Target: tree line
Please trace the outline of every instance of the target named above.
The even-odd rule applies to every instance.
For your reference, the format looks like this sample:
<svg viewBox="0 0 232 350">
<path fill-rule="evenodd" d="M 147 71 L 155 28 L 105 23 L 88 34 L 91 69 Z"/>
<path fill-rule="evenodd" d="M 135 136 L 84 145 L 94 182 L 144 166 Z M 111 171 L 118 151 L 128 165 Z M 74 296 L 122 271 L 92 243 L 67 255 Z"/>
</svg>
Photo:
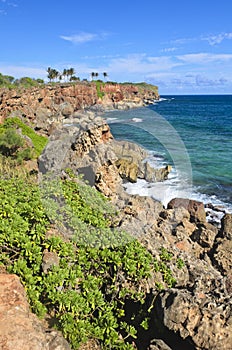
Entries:
<svg viewBox="0 0 232 350">
<path fill-rule="evenodd" d="M 62 72 L 60 72 L 54 68 L 48 67 L 47 72 L 48 73 L 47 76 L 50 82 L 53 81 L 63 81 L 61 80 L 68 81 L 80 81 L 80 78 L 75 76 L 76 73 L 75 72 L 74 68 L 65 69 L 64 68 Z M 91 72 L 91 79 L 98 78 L 99 74 L 98 72 Z M 105 80 L 108 75 L 108 73 L 107 72 L 103 72 L 102 74 Z"/>
<path fill-rule="evenodd" d="M 60 72 L 54 68 L 48 67 L 47 70 L 47 76 L 50 82 L 56 80 L 63 81 L 61 80 L 68 81 L 79 81 L 80 79 L 80 78 L 75 76 L 75 72 L 74 68 L 65 69 L 64 68 L 62 72 Z"/>
<path fill-rule="evenodd" d="M 0 73 L 0 87 L 14 88 L 15 87 L 19 86 L 23 86 L 27 87 L 36 86 L 39 84 L 43 84 L 45 80 L 41 79 L 35 79 L 28 77 L 24 77 L 17 79 L 15 77 L 8 75 L 4 75 Z"/>
<path fill-rule="evenodd" d="M 28 77 L 16 78 L 10 75 L 4 75 L 0 72 L 0 88 L 13 88 L 18 86 L 31 87 L 46 83 L 43 79 L 37 78 L 38 79 Z M 76 81 L 80 81 L 80 78 L 75 75 L 76 74 L 74 68 L 63 69 L 62 73 L 53 68 L 49 67 L 47 69 L 47 77 L 49 81 L 50 82 L 61 81 L 67 82 Z M 91 72 L 90 75 L 90 79 L 92 80 L 96 79 L 97 81 L 100 74 L 97 72 Z M 101 73 L 105 80 L 108 76 L 107 72 L 102 72 L 104 73 Z M 88 79 L 82 79 L 86 81 Z"/>
</svg>

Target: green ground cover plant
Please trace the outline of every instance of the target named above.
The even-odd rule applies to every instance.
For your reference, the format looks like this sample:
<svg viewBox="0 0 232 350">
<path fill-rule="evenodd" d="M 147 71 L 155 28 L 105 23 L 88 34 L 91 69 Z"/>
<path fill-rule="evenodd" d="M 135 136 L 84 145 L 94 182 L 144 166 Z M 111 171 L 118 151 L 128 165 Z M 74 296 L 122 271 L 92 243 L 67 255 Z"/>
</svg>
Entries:
<svg viewBox="0 0 232 350">
<path fill-rule="evenodd" d="M 155 258 L 136 240 L 131 237 L 125 232 L 121 232 L 113 223 L 117 213 L 108 200 L 95 190 L 83 182 L 80 178 L 76 178 L 69 173 L 65 179 L 57 179 L 39 186 L 35 177 L 19 174 L 9 178 L 0 176 L 0 263 L 10 272 L 19 275 L 24 285 L 33 311 L 41 318 L 45 317 L 53 321 L 53 326 L 61 331 L 74 349 L 78 349 L 80 345 L 90 339 L 96 339 L 100 342 L 102 349 L 133 349 L 132 340 L 136 340 L 137 333 L 141 327 L 145 330 L 149 330 L 149 322 L 152 309 L 152 303 L 145 307 L 146 293 L 146 279 L 158 270 L 163 276 L 164 284 L 171 286 L 176 284 L 171 272 L 165 264 L 167 259 L 172 259 L 171 254 L 165 251 L 161 251 L 160 256 Z M 52 254 L 56 259 L 44 269 L 44 253 Z M 140 307 L 138 313 L 128 311 L 128 305 L 133 302 Z M 52 199 L 55 204 L 49 213 L 46 202 L 50 208 Z M 62 223 L 65 227 L 65 231 L 59 230 Z"/>
</svg>

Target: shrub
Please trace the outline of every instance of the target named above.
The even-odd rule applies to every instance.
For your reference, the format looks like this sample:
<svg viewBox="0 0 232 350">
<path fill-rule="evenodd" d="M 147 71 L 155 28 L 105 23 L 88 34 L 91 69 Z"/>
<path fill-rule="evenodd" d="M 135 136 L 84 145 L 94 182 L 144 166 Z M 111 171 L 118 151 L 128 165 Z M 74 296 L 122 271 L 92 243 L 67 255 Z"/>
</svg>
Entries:
<svg viewBox="0 0 232 350">
<path fill-rule="evenodd" d="M 4 123 L 0 128 L 0 132 L 8 129 L 9 128 L 19 128 L 22 130 L 22 134 L 30 138 L 33 144 L 35 152 L 35 155 L 38 157 L 41 153 L 46 145 L 48 141 L 48 138 L 37 134 L 34 130 L 17 117 L 13 117 L 11 118 L 7 118 L 4 122 Z"/>
<path fill-rule="evenodd" d="M 4 155 L 8 157 L 9 156 L 14 156 L 18 150 L 19 148 L 23 146 L 24 142 L 21 136 L 12 128 L 9 128 L 5 130 L 0 134 L 0 152 Z"/>
<path fill-rule="evenodd" d="M 91 338 L 99 339 L 102 349 L 133 349 L 131 343 L 140 327 L 149 329 L 149 319 L 152 308 L 151 304 L 145 306 L 146 292 L 146 280 L 153 271 L 160 271 L 170 283 L 171 273 L 165 266 L 166 252 L 162 251 L 158 262 L 138 241 L 116 228 L 112 228 L 112 217 L 116 215 L 115 210 L 105 198 L 89 186 L 74 178 L 65 181 L 57 180 L 58 184 L 53 181 L 43 187 L 39 187 L 30 178 L 21 176 L 9 179 L 0 178 L 0 263 L 5 265 L 8 271 L 20 276 L 28 295 L 32 309 L 39 317 L 51 317 L 55 322 L 55 327 L 60 329 L 75 350 L 82 344 Z M 56 262 L 49 265 L 43 271 L 43 256 L 45 252 L 53 253 L 57 257 Z M 60 218 L 65 221 L 65 226 L 70 226 L 72 230 L 72 235 L 62 236 L 62 230 L 58 231 Z M 136 309 L 128 313 L 127 306 L 129 302 L 139 306 L 139 313 Z M 86 244 L 85 237 L 89 232 L 95 237 L 89 241 L 94 244 Z M 57 234 L 50 235 L 46 234 L 50 228 Z M 49 213 L 52 199 L 55 204 Z"/>
</svg>

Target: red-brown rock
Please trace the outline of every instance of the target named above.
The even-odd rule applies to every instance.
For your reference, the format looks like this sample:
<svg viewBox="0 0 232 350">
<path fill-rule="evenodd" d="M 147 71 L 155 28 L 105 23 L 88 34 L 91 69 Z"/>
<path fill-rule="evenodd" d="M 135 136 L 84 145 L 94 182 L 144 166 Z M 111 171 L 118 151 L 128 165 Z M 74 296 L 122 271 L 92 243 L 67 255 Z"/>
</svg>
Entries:
<svg viewBox="0 0 232 350">
<path fill-rule="evenodd" d="M 69 350 L 71 349 L 69 345 L 66 341 L 58 332 L 49 330 L 45 326 L 30 310 L 25 291 L 19 279 L 16 275 L 6 274 L 0 274 L 0 349 L 5 350 Z"/>
<path fill-rule="evenodd" d="M 206 220 L 206 213 L 204 208 L 204 204 L 201 202 L 194 200 L 182 198 L 173 198 L 168 204 L 167 208 L 170 209 L 174 209 L 179 207 L 183 207 L 188 210 L 190 214 L 190 218 L 192 222 L 205 222 Z"/>
</svg>

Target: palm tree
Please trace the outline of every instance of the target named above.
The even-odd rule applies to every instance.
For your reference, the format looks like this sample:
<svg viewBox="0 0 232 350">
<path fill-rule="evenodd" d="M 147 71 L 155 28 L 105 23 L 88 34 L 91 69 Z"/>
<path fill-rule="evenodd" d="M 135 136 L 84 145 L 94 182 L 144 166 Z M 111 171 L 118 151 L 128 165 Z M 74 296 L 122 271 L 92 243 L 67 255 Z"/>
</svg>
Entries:
<svg viewBox="0 0 232 350">
<path fill-rule="evenodd" d="M 63 69 L 62 77 L 63 75 L 64 79 L 65 81 L 65 77 L 67 77 L 68 76 L 67 69 Z"/>
<path fill-rule="evenodd" d="M 58 79 L 60 75 L 60 72 L 54 69 L 53 72 L 54 79 Z"/>
<path fill-rule="evenodd" d="M 48 74 L 48 78 L 50 81 L 58 78 L 60 74 L 56 69 L 52 69 L 51 67 L 48 67 L 47 72 Z"/>
<path fill-rule="evenodd" d="M 92 81 L 95 76 L 95 72 L 91 72 L 91 75 Z"/>
<path fill-rule="evenodd" d="M 72 77 L 75 73 L 75 72 L 74 68 L 70 68 L 68 69 L 67 70 L 67 76 L 70 76 L 69 81 L 73 80 L 72 79 Z"/>
<path fill-rule="evenodd" d="M 50 67 L 48 67 L 47 70 L 48 75 L 47 76 L 50 82 L 51 82 L 52 78 L 53 80 L 52 73 L 52 68 Z"/>
<path fill-rule="evenodd" d="M 103 72 L 103 74 L 102 72 L 104 78 L 105 80 L 108 75 L 107 72 Z"/>
<path fill-rule="evenodd" d="M 73 75 L 70 77 L 70 81 L 80 81 L 80 78 L 75 76 L 76 75 Z"/>
</svg>

